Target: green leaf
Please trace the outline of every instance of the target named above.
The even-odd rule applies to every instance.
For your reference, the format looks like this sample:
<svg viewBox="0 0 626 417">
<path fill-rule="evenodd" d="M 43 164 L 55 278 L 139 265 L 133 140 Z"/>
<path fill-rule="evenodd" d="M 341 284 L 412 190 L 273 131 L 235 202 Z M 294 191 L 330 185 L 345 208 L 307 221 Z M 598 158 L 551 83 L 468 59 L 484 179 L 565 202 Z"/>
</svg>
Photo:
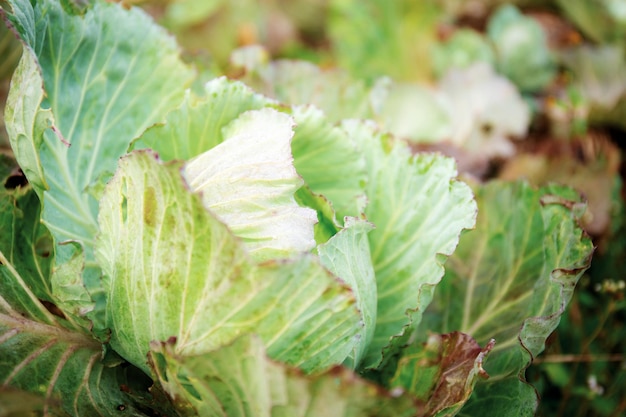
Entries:
<svg viewBox="0 0 626 417">
<path fill-rule="evenodd" d="M 537 393 L 533 387 L 526 383 L 521 382 L 517 377 L 510 377 L 509 378 L 499 379 L 495 383 L 495 377 L 493 383 L 478 384 L 470 400 L 460 411 L 456 416 L 463 417 L 473 417 L 486 414 L 491 415 L 517 417 L 533 417 L 537 408 L 538 402 Z"/>
<path fill-rule="evenodd" d="M 321 111 L 311 106 L 296 106 L 293 110 L 293 115 L 296 125 L 292 146 L 295 167 L 306 183 L 314 193 L 323 195 L 331 202 L 337 214 L 338 220 L 342 223 L 345 216 L 358 216 L 362 214 L 366 203 L 363 187 L 367 180 L 366 166 L 363 152 L 353 138 L 344 130 L 339 127 L 335 127 Z"/>
<path fill-rule="evenodd" d="M 396 136 L 415 143 L 434 143 L 449 139 L 453 132 L 452 119 L 446 97 L 439 92 L 435 92 L 431 89 L 414 84 L 403 83 L 405 84 L 394 83 L 386 86 L 382 100 L 381 105 L 377 114 L 377 119 L 385 129 Z"/>
<path fill-rule="evenodd" d="M 15 310 L 20 311 L 27 316 L 45 323 L 56 323 L 55 317 L 46 310 L 41 303 L 40 299 L 51 303 L 53 299 L 48 279 L 52 253 L 47 251 L 45 228 L 38 228 L 38 204 L 36 196 L 32 192 L 22 195 L 18 192 L 12 193 L 2 190 L 0 194 L 0 232 L 3 238 L 0 242 L 0 270 L 4 279 L 0 282 L 0 295 L 4 301 L 2 307 L 6 312 Z M 42 247 L 42 253 L 38 253 L 37 244 Z M 35 211 L 31 209 L 35 202 Z"/>
<path fill-rule="evenodd" d="M 536 190 L 525 183 L 509 183 L 496 182 L 478 188 L 476 192 L 479 210 L 476 230 L 463 235 L 457 250 L 448 263 L 445 277 L 438 287 L 435 299 L 425 315 L 421 329 L 444 333 L 456 330 L 472 335 L 479 342 L 493 338 L 497 341 L 486 368 L 492 378 L 487 383 L 477 385 L 477 398 L 485 398 L 489 391 L 502 389 L 492 387 L 509 380 L 506 384 L 516 391 L 524 392 L 533 387 L 523 388 L 524 370 L 544 348 L 545 340 L 558 324 L 578 279 L 588 267 L 593 248 L 591 241 L 577 225 L 581 214 L 579 197 L 570 190 L 562 187 L 553 187 Z M 519 406 L 503 405 L 512 415 L 518 412 Z M 489 398 L 494 404 L 501 400 Z"/>
<path fill-rule="evenodd" d="M 558 0 L 555 2 L 558 6 L 560 11 L 567 20 L 575 24 L 582 32 L 586 38 L 590 38 L 595 44 L 618 44 L 622 43 L 626 32 L 626 23 L 624 17 L 623 6 L 623 2 L 619 0 L 603 0 L 595 2 L 590 2 L 582 0 Z"/>
<path fill-rule="evenodd" d="M 143 385 L 133 385 L 137 390 L 134 397 L 120 390 L 121 385 L 132 386 L 131 379 L 121 367 L 112 368 L 105 366 L 101 360 L 103 353 L 102 345 L 85 332 L 83 328 L 66 319 L 64 313 L 55 306 L 49 279 L 50 265 L 53 254 L 42 240 L 49 241 L 50 237 L 39 223 L 39 211 L 37 197 L 32 190 L 25 194 L 0 192 L 0 235 L 4 236 L 0 244 L 0 359 L 0 411 L 15 412 L 39 409 L 45 414 L 82 416 L 89 415 L 114 416 L 121 415 L 120 404 L 126 409 L 124 415 L 143 415 L 139 410 L 149 410 L 143 399 L 149 397 L 147 380 L 143 376 Z M 27 400 L 33 407 L 15 406 L 21 401 Z"/>
<path fill-rule="evenodd" d="M 305 377 L 296 369 L 268 360 L 261 342 L 257 338 L 248 337 L 239 339 L 229 346 L 201 356 L 182 357 L 176 354 L 176 347 L 171 343 L 153 343 L 149 354 L 156 379 L 168 394 L 179 402 L 179 407 L 189 415 L 241 417 L 302 417 L 325 416 L 351 417 L 366 416 L 412 416 L 416 411 L 407 397 L 394 397 L 375 386 L 358 378 L 345 368 L 335 368 L 325 373 Z"/>
<path fill-rule="evenodd" d="M 326 197 L 322 195 L 313 193 L 309 187 L 305 185 L 298 190 L 295 195 L 296 201 L 302 206 L 308 207 L 317 211 L 318 222 L 314 225 L 314 234 L 316 243 L 321 244 L 326 242 L 333 236 L 340 231 L 342 227 L 337 220 L 335 211 L 332 205 Z"/>
<path fill-rule="evenodd" d="M 14 188 L 11 183 L 12 179 L 18 179 L 19 176 L 22 181 L 24 180 L 23 173 L 18 172 L 18 165 L 13 157 L 2 153 L 0 153 L 0 181 L 4 186 L 5 189 L 13 189 L 19 187 L 18 183 Z"/>
<path fill-rule="evenodd" d="M 250 253 L 257 260 L 288 257 L 309 251 L 315 247 L 313 224 L 317 221 L 316 213 L 311 209 L 298 206 L 293 195 L 304 184 L 294 168 L 290 145 L 293 134 L 293 120 L 287 115 L 271 109 L 264 109 L 245 113 L 223 129 L 224 142 L 190 161 L 185 165 L 184 174 L 192 190 L 201 194 L 204 205 L 245 242 Z"/>
<path fill-rule="evenodd" d="M 439 78 L 443 76 L 448 70 L 455 68 L 466 68 L 477 62 L 486 62 L 493 65 L 495 62 L 495 53 L 489 41 L 480 33 L 472 29 L 461 28 L 461 29 L 454 31 L 452 35 L 442 43 L 437 43 L 432 50 L 432 58 L 435 75 Z"/>
<path fill-rule="evenodd" d="M 458 332 L 447 334 L 431 334 L 425 344 L 415 343 L 405 350 L 390 385 L 393 388 L 405 389 L 417 398 L 419 415 L 454 416 L 470 396 L 477 380 L 489 377 L 482 367 L 484 360 L 493 347 L 493 340 L 482 349 L 471 336 Z"/>
<path fill-rule="evenodd" d="M 43 81 L 35 56 L 28 52 L 23 54 L 13 75 L 12 84 L 21 87 L 10 89 L 7 99 L 5 114 L 6 129 L 10 139 L 13 153 L 29 182 L 41 196 L 44 190 L 48 188 L 41 165 L 38 151 L 43 141 L 44 132 L 53 122 L 53 116 L 49 109 L 40 108 L 46 92 L 42 89 Z"/>
<path fill-rule="evenodd" d="M 271 104 L 271 100 L 253 92 L 250 88 L 239 82 L 229 80 L 224 77 L 219 77 L 205 84 L 204 91 L 204 97 L 199 98 L 189 91 L 180 107 L 168 113 L 165 124 L 158 124 L 148 129 L 135 143 L 135 148 L 150 148 L 156 150 L 164 161 L 175 159 L 187 160 L 211 149 L 224 141 L 223 128 L 234 120 L 245 111 L 261 109 Z"/>
<path fill-rule="evenodd" d="M 84 251 L 83 281 L 97 306 L 89 316 L 96 328 L 102 330 L 103 295 L 100 280 L 100 271 L 94 260 L 93 243 L 97 231 L 98 191 L 115 169 L 119 157 L 125 153 L 132 139 L 159 119 L 182 98 L 185 85 L 189 83 L 192 73 L 179 59 L 175 41 L 138 9 L 125 10 L 122 6 L 98 0 L 79 13 L 53 0 L 32 3 L 22 0 L 11 1 L 13 13 L 7 17 L 25 44 L 23 57 L 11 90 L 7 111 L 7 128 L 17 160 L 42 201 L 42 220 L 54 236 L 57 267 L 77 259 L 76 245 L 62 245 L 70 240 L 79 243 Z"/>
<path fill-rule="evenodd" d="M 370 176 L 366 191 L 369 202 L 365 212 L 367 217 L 377 227 L 369 235 L 371 254 L 377 281 L 378 297 L 376 331 L 363 363 L 363 367 L 377 367 L 383 359 L 383 350 L 401 343 L 398 337 L 406 334 L 407 330 L 419 323 L 423 311 L 430 302 L 434 288 L 444 274 L 443 263 L 456 247 L 461 230 L 474 226 L 476 207 L 471 190 L 466 184 L 454 180 L 456 170 L 452 159 L 433 154 L 412 155 L 407 146 L 375 132 L 373 125 L 351 121 L 344 126 L 349 132 L 361 141 L 360 145 L 366 150 L 367 165 Z"/>
<path fill-rule="evenodd" d="M 69 260 L 59 262 L 57 258 L 58 266 L 53 267 L 50 279 L 53 298 L 56 305 L 68 316 L 88 330 L 92 328 L 93 320 L 99 320 L 96 327 L 100 329 L 104 328 L 101 315 L 89 314 L 96 310 L 96 303 L 92 294 L 88 292 L 83 281 L 83 274 L 85 263 L 85 257 L 83 249 L 80 245 L 75 242 L 69 242 L 65 244 L 72 247 L 70 251 L 64 252 L 71 255 Z M 95 299 L 102 302 L 102 293 L 97 291 Z"/>
<path fill-rule="evenodd" d="M 419 79 L 423 80 L 430 76 L 430 61 L 429 53 L 432 45 L 436 43 L 436 26 L 440 19 L 440 7 L 432 2 L 416 2 L 409 0 L 399 0 L 391 2 L 386 0 L 372 0 L 365 2 L 354 0 L 335 0 L 329 4 L 329 15 L 328 30 L 332 48 L 339 67 L 348 69 L 351 74 L 358 78 L 370 81 L 376 77 L 385 75 L 399 81 L 405 81 Z"/>
<path fill-rule="evenodd" d="M 228 58 L 232 51 L 240 45 L 257 39 L 256 25 L 266 25 L 266 4 L 261 4 L 256 0 L 240 0 L 236 2 L 221 0 L 179 0 L 160 3 L 157 7 L 158 13 L 162 18 L 161 23 L 176 36 L 177 41 L 185 51 L 189 51 L 186 57 L 199 63 L 200 67 L 207 66 L 212 67 L 218 73 L 223 73 L 224 69 L 228 68 Z"/>
<path fill-rule="evenodd" d="M 270 357 L 297 367 L 309 373 L 327 369 L 331 366 L 340 364 L 355 350 L 359 340 L 359 332 L 364 320 L 357 308 L 357 302 L 351 290 L 346 284 L 330 274 L 321 264 L 318 258 L 308 255 L 296 260 L 266 263 L 256 273 L 257 280 L 263 280 L 266 287 L 242 313 L 250 315 L 248 320 L 253 320 L 257 315 L 264 318 L 253 331 L 261 336 Z"/>
<path fill-rule="evenodd" d="M 0 187 L 0 237 L 0 250 L 9 262 L 26 277 L 28 287 L 32 289 L 37 298 L 50 302 L 54 301 L 49 280 L 51 268 L 51 262 L 54 257 L 52 239 L 49 232 L 39 222 L 40 209 L 37 197 L 31 189 L 24 190 L 18 189 L 12 192 Z"/>
<path fill-rule="evenodd" d="M 551 51 L 548 47 L 547 38 L 542 27 L 534 18 L 525 16 L 513 5 L 508 4 L 500 7 L 492 14 L 487 25 L 487 32 L 496 52 L 498 69 L 519 87 L 523 92 L 536 92 L 546 87 L 556 75 L 555 64 Z"/>
<path fill-rule="evenodd" d="M 372 116 L 372 106 L 369 95 L 369 90 L 362 81 L 353 80 L 346 72 L 336 69 L 322 69 L 318 66 L 306 61 L 284 60 L 279 60 L 266 64 L 259 64 L 244 78 L 245 82 L 264 94 L 286 104 L 297 106 L 313 105 L 323 110 L 330 122 L 337 122 L 343 119 L 352 118 L 368 118 Z"/>
<path fill-rule="evenodd" d="M 77 280 L 71 283 L 71 287 L 67 286 L 71 278 L 65 272 L 62 267 L 58 274 L 54 266 L 55 253 L 52 237 L 47 228 L 40 223 L 40 203 L 35 193 L 31 188 L 24 190 L 17 190 L 13 192 L 0 191 L 0 236 L 4 237 L 0 244 L 0 249 L 10 263 L 25 279 L 24 283 L 40 301 L 55 309 L 60 309 L 60 315 L 70 323 L 72 328 L 81 329 L 84 333 L 91 327 L 91 323 L 83 316 L 93 309 L 93 302 L 79 276 Z M 66 281 L 65 285 L 59 285 L 59 280 Z M 13 293 L 9 292 L 5 294 L 11 299 Z"/>
<path fill-rule="evenodd" d="M 563 63 L 575 73 L 576 84 L 585 99 L 594 106 L 593 110 L 601 114 L 615 108 L 626 92 L 626 58 L 622 47 L 617 45 L 610 45 L 592 46 L 587 43 L 576 48 L 571 48 L 562 54 Z"/>
<path fill-rule="evenodd" d="M 105 274 L 104 287 L 108 294 L 106 321 L 112 331 L 111 344 L 124 358 L 144 369 L 149 343 L 153 340 L 165 340 L 176 335 L 181 352 L 197 352 L 196 342 L 219 329 L 232 306 L 218 305 L 210 302 L 216 295 L 223 299 L 235 299 L 239 293 L 242 302 L 257 292 L 251 282 L 251 266 L 245 253 L 228 229 L 204 209 L 199 198 L 186 188 L 177 165 L 162 166 L 153 154 L 144 151 L 130 154 L 120 160 L 118 172 L 108 184 L 100 204 L 99 224 L 101 232 L 97 241 L 96 257 Z M 238 331 L 236 327 L 225 324 L 222 337 L 215 336 L 209 339 L 208 350 L 229 341 Z M 228 282 L 237 278 L 236 286 Z"/>
<path fill-rule="evenodd" d="M 169 3 L 163 19 L 165 25 L 174 28 L 180 28 L 193 25 L 198 24 L 209 17 L 223 5 L 224 0 L 184 0 Z"/>
<path fill-rule="evenodd" d="M 376 281 L 372 264 L 367 236 L 373 228 L 373 224 L 354 218 L 347 218 L 345 228 L 324 244 L 318 246 L 317 250 L 322 264 L 334 274 L 346 282 L 354 292 L 357 300 L 357 306 L 363 316 L 364 325 L 359 334 L 359 342 L 355 350 L 348 359 L 346 365 L 352 368 L 356 368 L 360 362 L 373 337 L 375 327 L 377 302 Z"/>
<path fill-rule="evenodd" d="M 100 223 L 101 233 L 98 240 L 97 257 L 105 273 L 105 287 L 108 291 L 107 322 L 112 331 L 111 344 L 127 360 L 146 370 L 146 356 L 151 340 L 164 341 L 176 336 L 178 354 L 188 356 L 211 351 L 231 342 L 237 336 L 254 331 L 262 337 L 272 357 L 288 362 L 310 371 L 342 362 L 353 348 L 361 319 L 350 291 L 327 272 L 311 254 L 292 261 L 269 262 L 259 266 L 250 258 L 239 240 L 203 206 L 200 196 L 190 192 L 183 180 L 178 165 L 163 165 L 150 153 L 144 151 L 130 154 L 120 160 L 120 168 L 108 185 L 101 203 Z"/>
<path fill-rule="evenodd" d="M 184 87 L 190 81 L 192 74 L 179 59 L 174 39 L 153 23 L 147 15 L 135 8 L 127 10 L 120 5 L 97 0 L 80 15 L 69 13 L 58 1 L 46 0 L 32 4 L 24 0 L 11 1 L 14 14 L 7 16 L 25 44 L 23 76 L 13 83 L 12 102 L 21 104 L 15 117 L 7 118 L 12 143 L 21 166 L 43 194 L 43 221 L 50 229 L 58 244 L 72 239 L 83 243 L 88 254 L 87 259 L 91 261 L 90 247 L 97 231 L 97 201 L 89 192 L 90 188 L 105 181 L 115 169 L 118 158 L 125 153 L 130 141 L 159 119 L 182 98 Z M 43 130 L 45 118 L 51 123 L 52 129 Z M 40 67 L 41 79 L 34 65 L 35 61 Z"/>
</svg>

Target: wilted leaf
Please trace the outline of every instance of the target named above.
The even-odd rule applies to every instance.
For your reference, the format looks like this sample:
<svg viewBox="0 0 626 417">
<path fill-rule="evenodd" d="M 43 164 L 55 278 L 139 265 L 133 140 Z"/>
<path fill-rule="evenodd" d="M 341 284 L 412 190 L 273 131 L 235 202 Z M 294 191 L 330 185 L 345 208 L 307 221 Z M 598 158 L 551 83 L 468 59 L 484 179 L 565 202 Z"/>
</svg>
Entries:
<svg viewBox="0 0 626 417">
<path fill-rule="evenodd" d="M 484 360 L 495 344 L 491 341 L 482 349 L 471 336 L 458 332 L 446 334 L 433 334 L 428 337 L 428 342 L 423 344 L 415 343 L 402 353 L 395 376 L 390 382 L 391 388 L 398 388 L 405 389 L 418 399 L 418 411 L 420 416 L 453 416 L 458 412 L 472 393 L 475 383 L 481 378 L 489 378 L 482 366 Z"/>
<path fill-rule="evenodd" d="M 60 264 L 52 269 L 52 273 L 50 280 L 52 289 L 53 301 L 64 313 L 68 317 L 80 324 L 87 329 L 91 329 L 93 324 L 94 318 L 99 320 L 97 328 L 102 329 L 102 318 L 100 314 L 95 318 L 89 313 L 93 312 L 96 307 L 96 303 L 87 290 L 83 281 L 83 274 L 85 262 L 85 257 L 82 246 L 74 242 L 69 242 L 65 244 L 72 247 L 71 249 L 63 252 L 71 257 L 60 262 L 58 258 L 55 261 Z M 105 300 L 99 299 L 101 303 Z M 89 315 L 89 319 L 85 318 Z"/>
</svg>

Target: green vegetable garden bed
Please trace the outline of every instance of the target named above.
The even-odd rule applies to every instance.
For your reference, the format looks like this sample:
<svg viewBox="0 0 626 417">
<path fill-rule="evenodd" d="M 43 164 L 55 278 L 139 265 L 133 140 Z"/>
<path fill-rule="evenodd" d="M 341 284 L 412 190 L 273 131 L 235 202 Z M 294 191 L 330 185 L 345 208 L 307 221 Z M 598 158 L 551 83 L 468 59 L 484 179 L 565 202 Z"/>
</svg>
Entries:
<svg viewBox="0 0 626 417">
<path fill-rule="evenodd" d="M 612 113 L 592 113 L 592 96 L 574 82 L 548 97 L 564 78 L 563 62 L 591 62 L 578 55 L 602 53 L 582 46 L 557 59 L 538 18 L 510 6 L 487 10 L 485 20 L 434 38 L 443 16 L 464 15 L 431 1 L 416 7 L 401 3 L 337 1 L 256 3 L 212 1 L 146 2 L 142 8 L 107 1 L 12 0 L 3 4 L 0 75 L 7 79 L 0 173 L 5 187 L 0 187 L 0 416 L 487 416 L 531 416 L 538 412 L 539 390 L 548 393 L 560 370 L 541 353 L 552 346 L 561 319 L 571 328 L 566 310 L 579 281 L 588 283 L 593 250 L 621 231 L 611 211 L 597 202 L 619 189 L 619 157 L 608 180 L 600 167 L 597 182 L 580 186 L 580 163 L 565 174 L 557 169 L 575 158 L 577 139 L 590 132 L 588 124 Z M 544 359 L 546 367 L 528 381 L 527 368 Z M 607 192 L 588 200 L 585 191 L 593 186 Z M 620 304 L 624 289 L 615 283 L 611 293 Z M 437 46 L 423 62 L 425 44 Z M 550 131 L 549 147 L 536 138 Z"/>
</svg>

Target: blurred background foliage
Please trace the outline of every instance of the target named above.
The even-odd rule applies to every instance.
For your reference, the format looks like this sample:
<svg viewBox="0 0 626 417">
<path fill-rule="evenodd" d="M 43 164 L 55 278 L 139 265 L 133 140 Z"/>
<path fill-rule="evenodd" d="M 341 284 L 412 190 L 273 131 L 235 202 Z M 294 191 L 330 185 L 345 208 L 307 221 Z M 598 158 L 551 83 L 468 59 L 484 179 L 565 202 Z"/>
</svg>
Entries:
<svg viewBox="0 0 626 417">
<path fill-rule="evenodd" d="M 312 103 L 323 109 L 331 119 L 374 118 L 384 129 L 410 142 L 416 151 L 437 151 L 456 157 L 461 174 L 474 180 L 527 178 L 537 185 L 553 182 L 574 186 L 589 202 L 583 225 L 597 246 L 591 269 L 581 281 L 561 325 L 549 339 L 546 350 L 527 371 L 528 378 L 542 397 L 538 416 L 621 416 L 626 414 L 626 335 L 624 328 L 626 317 L 626 213 L 623 157 L 626 146 L 626 0 L 239 0 L 124 0 L 126 5 L 142 7 L 177 37 L 187 61 L 198 69 L 198 86 L 219 74 L 242 80 L 263 93 L 289 105 Z M 0 25 L 0 104 L 5 102 L 10 76 L 22 50 L 11 32 Z M 0 148 L 6 149 L 6 133 L 0 116 Z"/>
<path fill-rule="evenodd" d="M 0 115 L 0 153 L 4 154 L 9 149 L 8 138 L 4 122 L 4 108 L 9 89 L 10 79 L 21 55 L 21 46 L 13 33 L 4 25 L 0 25 Z M 0 0 L 0 6 L 5 6 L 7 2 Z"/>
</svg>

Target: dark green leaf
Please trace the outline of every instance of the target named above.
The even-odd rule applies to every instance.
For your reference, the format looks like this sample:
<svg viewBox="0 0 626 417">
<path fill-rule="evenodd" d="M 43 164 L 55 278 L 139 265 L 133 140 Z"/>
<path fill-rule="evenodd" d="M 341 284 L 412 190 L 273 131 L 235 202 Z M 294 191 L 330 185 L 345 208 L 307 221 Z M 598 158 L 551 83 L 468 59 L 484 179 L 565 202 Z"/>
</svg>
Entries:
<svg viewBox="0 0 626 417">
<path fill-rule="evenodd" d="M 102 363 L 103 346 L 53 303 L 55 299 L 50 281 L 50 266 L 53 256 L 50 243 L 51 238 L 39 221 L 39 207 L 37 197 L 30 189 L 24 194 L 20 192 L 8 193 L 2 190 L 0 198 L 0 266 L 0 415 L 4 409 L 17 413 L 30 410 L 41 410 L 44 415 L 100 416 L 145 415 L 142 410 L 149 412 L 148 380 L 137 371 L 134 377 L 125 374 L 133 368 L 109 368 Z M 138 389 L 131 394 L 120 390 L 120 386 L 132 386 Z M 22 401 L 29 401 L 32 407 L 18 404 Z"/>
<path fill-rule="evenodd" d="M 477 341 L 485 343 L 493 337 L 497 343 L 485 368 L 491 377 L 487 382 L 477 386 L 476 397 L 495 404 L 499 401 L 508 401 L 500 406 L 511 414 L 535 412 L 524 407 L 537 401 L 527 399 L 526 393 L 534 390 L 523 383 L 525 367 L 544 349 L 545 340 L 556 327 L 570 299 L 577 281 L 588 266 L 593 249 L 591 241 L 578 226 L 582 206 L 577 195 L 569 189 L 561 187 L 550 187 L 537 190 L 522 182 L 512 183 L 495 182 L 478 188 L 476 192 L 479 214 L 476 229 L 463 235 L 458 248 L 447 264 L 446 275 L 437 289 L 435 298 L 426 314 L 421 329 L 444 333 L 457 330 L 473 336 Z M 517 406 L 512 406 L 507 396 L 516 397 L 515 391 L 524 393 Z M 502 398 L 493 397 L 494 390 L 501 392 Z M 508 395 L 503 387 L 508 387 L 514 391 Z M 474 395 L 468 405 L 474 403 Z"/>
</svg>

